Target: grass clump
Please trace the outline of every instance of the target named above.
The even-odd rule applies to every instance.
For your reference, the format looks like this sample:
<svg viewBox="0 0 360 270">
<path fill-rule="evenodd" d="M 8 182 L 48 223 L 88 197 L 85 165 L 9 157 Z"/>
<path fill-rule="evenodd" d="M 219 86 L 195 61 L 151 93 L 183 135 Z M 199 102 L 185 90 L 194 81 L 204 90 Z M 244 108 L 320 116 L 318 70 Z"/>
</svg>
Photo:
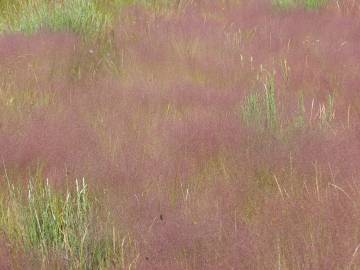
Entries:
<svg viewBox="0 0 360 270">
<path fill-rule="evenodd" d="M 281 8 L 281 9 L 285 9 L 294 8 L 297 4 L 295 0 L 274 0 L 273 3 L 275 6 Z"/>
<path fill-rule="evenodd" d="M 279 8 L 282 9 L 289 9 L 299 7 L 303 7 L 307 9 L 314 10 L 319 9 L 326 6 L 328 2 L 328 0 L 273 0 L 273 4 Z"/>
<path fill-rule="evenodd" d="M 28 241 L 28 245 L 40 248 L 42 254 L 46 254 L 49 250 L 56 249 L 64 249 L 66 256 L 78 253 L 79 262 L 83 261 L 84 243 L 88 234 L 90 217 L 90 203 L 88 195 L 87 186 L 83 180 L 81 187 L 76 180 L 76 188 L 75 195 L 68 192 L 65 198 L 53 194 L 48 182 L 45 184 L 40 183 L 36 184 L 30 181 L 28 191 L 28 203 L 26 209 L 27 228 Z"/>
<path fill-rule="evenodd" d="M 134 0 L 73 0 L 55 1 L 33 0 L 23 1 L 17 0 L 13 1 L 5 0 L 0 3 L 0 32 L 22 32 L 30 34 L 37 32 L 42 29 L 47 29 L 53 31 L 68 31 L 77 33 L 89 38 L 95 38 L 101 36 L 105 36 L 113 27 L 112 25 L 114 20 L 124 6 L 133 5 L 138 4 L 153 9 L 160 10 L 164 8 L 169 8 L 174 6 L 176 2 L 169 0 L 156 1 Z"/>
<path fill-rule="evenodd" d="M 297 115 L 294 117 L 293 122 L 295 129 L 302 129 L 306 127 L 306 110 L 305 106 L 304 97 L 303 93 L 300 93 L 298 100 L 298 102 Z"/>
<path fill-rule="evenodd" d="M 319 118 L 320 127 L 324 128 L 329 127 L 335 118 L 335 101 L 334 94 L 329 94 L 325 103 L 323 103 L 319 104 L 318 118 Z"/>
<path fill-rule="evenodd" d="M 8 179 L 7 193 L 2 195 L 0 207 L 0 228 L 12 244 L 22 251 L 35 253 L 39 261 L 48 268 L 54 266 L 64 269 L 107 269 L 112 265 L 118 265 L 118 270 L 125 266 L 125 257 L 123 248 L 130 237 L 126 236 L 119 240 L 106 223 L 100 222 L 100 217 L 95 205 L 95 200 L 89 193 L 88 187 L 84 179 L 80 183 L 77 179 L 75 191 L 68 191 L 64 194 L 55 191 L 50 185 L 48 181 L 41 181 L 37 178 L 32 178 L 26 190 L 14 186 Z"/>
<path fill-rule="evenodd" d="M 261 131 L 269 130 L 272 131 L 276 131 L 279 126 L 279 119 L 277 111 L 277 106 L 275 90 L 275 85 L 273 76 L 269 76 L 264 86 L 264 91 L 261 93 L 258 92 L 252 93 L 247 97 L 246 96 L 245 102 L 242 107 L 242 117 L 244 121 L 247 125 L 255 128 Z"/>
<path fill-rule="evenodd" d="M 305 2 L 305 6 L 310 9 L 318 9 L 324 7 L 328 2 L 328 0 L 306 0 Z"/>
<path fill-rule="evenodd" d="M 78 0 L 55 2 L 32 0 L 23 2 L 19 1 L 12 3 L 3 4 L 1 10 L 2 19 L 0 25 L 3 30 L 14 32 L 34 33 L 44 28 L 54 31 L 69 31 L 92 37 L 101 34 L 106 33 L 111 24 L 112 18 L 112 14 L 104 8 L 103 8 L 94 1 L 84 0 Z"/>
</svg>

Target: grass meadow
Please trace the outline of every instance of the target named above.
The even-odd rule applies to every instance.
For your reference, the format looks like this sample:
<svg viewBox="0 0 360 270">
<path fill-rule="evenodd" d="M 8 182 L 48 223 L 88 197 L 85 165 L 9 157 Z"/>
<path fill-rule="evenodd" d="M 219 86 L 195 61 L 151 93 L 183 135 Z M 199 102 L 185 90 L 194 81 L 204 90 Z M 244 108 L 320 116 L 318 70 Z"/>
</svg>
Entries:
<svg viewBox="0 0 360 270">
<path fill-rule="evenodd" d="M 360 4 L 355 0 L 81 0 L 0 0 L 0 269 L 37 269 L 204 270 L 230 269 L 249 270 L 360 270 L 360 33 Z"/>
</svg>

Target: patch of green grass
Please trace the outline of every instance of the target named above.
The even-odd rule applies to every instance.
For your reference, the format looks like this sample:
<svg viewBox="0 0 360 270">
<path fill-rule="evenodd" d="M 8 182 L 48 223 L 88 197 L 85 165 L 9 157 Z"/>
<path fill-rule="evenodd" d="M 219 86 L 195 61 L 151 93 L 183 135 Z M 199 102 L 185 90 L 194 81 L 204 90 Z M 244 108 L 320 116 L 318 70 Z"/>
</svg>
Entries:
<svg viewBox="0 0 360 270">
<path fill-rule="evenodd" d="M 277 7 L 281 9 L 289 9 L 299 7 L 303 7 L 307 9 L 314 10 L 324 7 L 328 2 L 328 0 L 273 0 L 273 4 Z"/>
<path fill-rule="evenodd" d="M 31 178 L 26 190 L 13 184 L 6 175 L 7 182 L 6 193 L 1 194 L 0 207 L 0 229 L 6 236 L 10 243 L 15 246 L 17 250 L 34 253 L 38 256 L 43 266 L 50 267 L 56 264 L 58 269 L 107 269 L 112 266 L 116 266 L 116 269 L 125 269 L 132 262 L 127 256 L 129 250 L 135 254 L 129 235 L 117 233 L 109 223 L 102 220 L 95 198 L 91 196 L 85 180 L 75 182 L 75 190 L 68 191 L 64 194 L 54 190 L 47 181 L 43 181 L 39 178 Z"/>
<path fill-rule="evenodd" d="M 273 4 L 277 7 L 281 8 L 282 9 L 286 9 L 293 8 L 297 6 L 297 1 L 295 0 L 273 0 Z"/>
<path fill-rule="evenodd" d="M 335 98 L 334 94 L 330 94 L 329 93 L 328 98 L 325 104 L 320 104 L 319 107 L 319 115 L 320 127 L 329 127 L 331 123 L 335 118 Z"/>
<path fill-rule="evenodd" d="M 55 1 L 30 0 L 28 1 L 14 1 L 13 3 L 7 1 L 1 5 L 1 11 L 0 30 L 16 32 L 34 33 L 44 28 L 53 31 L 69 31 L 92 37 L 106 33 L 110 27 L 115 14 L 114 10 L 118 9 L 128 1 L 105 1 L 101 2 L 93 0 L 68 0 L 53 2 Z"/>
<path fill-rule="evenodd" d="M 324 7 L 328 2 L 328 0 L 306 0 L 305 2 L 305 6 L 310 9 L 318 9 Z"/>
<path fill-rule="evenodd" d="M 279 128 L 279 119 L 277 109 L 277 103 L 276 99 L 274 78 L 273 76 L 269 76 L 264 84 L 264 92 L 256 92 L 252 93 L 246 98 L 244 103 L 242 107 L 242 118 L 246 124 L 262 131 L 266 130 L 275 131 Z"/>
<path fill-rule="evenodd" d="M 242 107 L 242 117 L 245 122 L 248 126 L 253 126 L 259 128 L 263 127 L 263 112 L 261 96 L 259 93 L 255 92 L 246 97 L 244 105 Z"/>
<path fill-rule="evenodd" d="M 306 112 L 305 108 L 304 97 L 303 93 L 301 93 L 299 98 L 298 101 L 298 115 L 295 117 L 294 122 L 296 128 L 303 128 L 305 125 L 305 112 Z"/>
<path fill-rule="evenodd" d="M 29 0 L 25 1 L 19 0 L 2 0 L 0 3 L 0 32 L 22 32 L 31 34 L 42 29 L 46 29 L 52 31 L 70 31 L 92 38 L 107 34 L 112 28 L 114 19 L 118 16 L 122 8 L 125 6 L 137 4 L 156 10 L 168 9 L 172 7 L 178 6 L 185 1 L 165 0 L 72 0 L 55 1 L 35 0 Z"/>
<path fill-rule="evenodd" d="M 276 102 L 275 87 L 274 76 L 270 76 L 268 79 L 267 83 L 264 85 L 265 93 L 266 114 L 266 128 L 268 128 L 272 130 L 276 130 L 278 128 L 279 120 L 278 121 L 277 106 Z"/>
</svg>

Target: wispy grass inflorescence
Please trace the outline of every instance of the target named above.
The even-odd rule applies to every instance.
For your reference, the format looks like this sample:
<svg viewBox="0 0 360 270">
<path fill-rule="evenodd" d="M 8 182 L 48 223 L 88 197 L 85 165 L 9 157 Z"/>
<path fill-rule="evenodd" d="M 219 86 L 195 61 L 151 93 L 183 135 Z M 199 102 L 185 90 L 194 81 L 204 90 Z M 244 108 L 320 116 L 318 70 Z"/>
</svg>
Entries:
<svg viewBox="0 0 360 270">
<path fill-rule="evenodd" d="M 316 9 L 311 1 L 280 1 L 296 5 L 288 9 L 278 8 L 269 0 L 231 1 L 195 0 L 173 1 L 37 1 L 25 1 L 35 6 L 27 16 L 20 12 L 18 17 L 1 17 L 1 28 L 19 30 L 19 18 L 23 16 L 22 27 L 35 30 L 33 34 L 10 33 L 0 36 L 0 156 L 5 165 L 0 183 L 0 268 L 69 269 L 295 269 L 303 270 L 359 269 L 360 261 L 359 251 L 360 155 L 359 119 L 360 111 L 358 90 L 360 69 L 359 5 L 352 0 L 332 1 Z M 0 1 L 3 10 L 24 8 L 25 2 Z M 85 32 L 105 37 L 105 47 L 102 39 L 81 39 Z M 42 6 L 52 12 L 29 15 Z"/>
</svg>

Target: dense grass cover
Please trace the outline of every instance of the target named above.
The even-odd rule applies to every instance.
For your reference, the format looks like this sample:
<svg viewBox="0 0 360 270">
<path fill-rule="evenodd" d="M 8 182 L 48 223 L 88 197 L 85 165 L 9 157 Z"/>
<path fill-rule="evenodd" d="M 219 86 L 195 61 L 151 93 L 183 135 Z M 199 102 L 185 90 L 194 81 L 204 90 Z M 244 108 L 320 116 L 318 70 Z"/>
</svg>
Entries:
<svg viewBox="0 0 360 270">
<path fill-rule="evenodd" d="M 78 1 L 60 1 L 59 5 L 83 3 L 90 10 L 60 7 L 31 25 L 27 17 L 10 24 L 4 16 L 1 21 L 5 31 L 0 37 L 0 153 L 2 162 L 0 192 L 0 269 L 14 269 L 309 269 L 360 269 L 360 211 L 360 143 L 359 48 L 360 5 L 354 1 L 304 1 L 285 7 L 290 1 L 172 1 L 134 3 L 115 11 L 118 1 Z M 28 1 L 27 4 L 52 5 L 51 1 Z M 9 1 L 1 2 L 3 13 L 9 8 Z M 82 38 L 92 33 L 96 33 L 91 40 Z"/>
<path fill-rule="evenodd" d="M 105 35 L 109 32 L 114 21 L 122 8 L 131 5 L 140 5 L 149 7 L 158 10 L 166 9 L 175 5 L 175 2 L 171 0 L 157 0 L 153 1 L 141 0 L 63 0 L 59 1 L 31 0 L 2 0 L 0 3 L 0 32 L 22 32 L 30 34 L 43 29 L 54 31 L 70 31 L 80 34 L 84 37 L 92 39 Z"/>
</svg>

